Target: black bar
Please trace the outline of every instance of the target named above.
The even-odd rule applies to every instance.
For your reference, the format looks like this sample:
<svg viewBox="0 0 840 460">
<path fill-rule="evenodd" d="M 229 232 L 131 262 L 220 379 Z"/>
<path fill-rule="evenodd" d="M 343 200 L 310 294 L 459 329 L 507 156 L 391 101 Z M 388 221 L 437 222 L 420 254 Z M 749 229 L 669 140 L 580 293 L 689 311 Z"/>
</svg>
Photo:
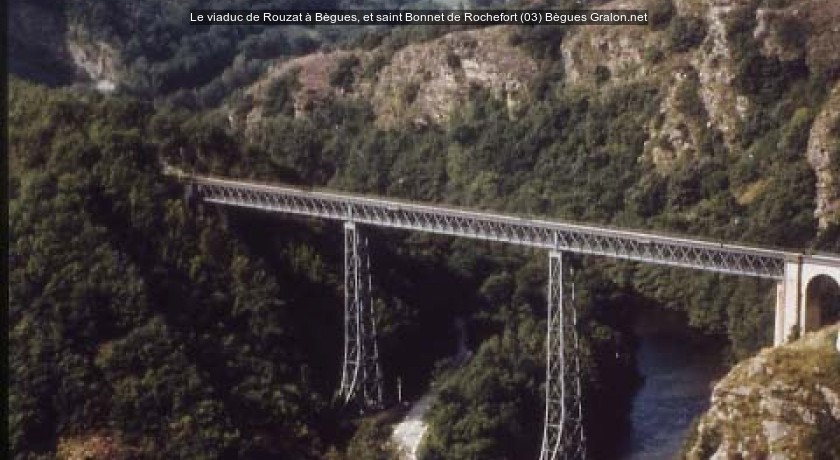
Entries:
<svg viewBox="0 0 840 460">
<path fill-rule="evenodd" d="M 310 10 L 215 10 L 197 9 L 190 11 L 189 22 L 195 25 L 391 25 L 479 25 L 483 26 L 508 24 L 531 25 L 648 25 L 648 10 Z"/>
</svg>

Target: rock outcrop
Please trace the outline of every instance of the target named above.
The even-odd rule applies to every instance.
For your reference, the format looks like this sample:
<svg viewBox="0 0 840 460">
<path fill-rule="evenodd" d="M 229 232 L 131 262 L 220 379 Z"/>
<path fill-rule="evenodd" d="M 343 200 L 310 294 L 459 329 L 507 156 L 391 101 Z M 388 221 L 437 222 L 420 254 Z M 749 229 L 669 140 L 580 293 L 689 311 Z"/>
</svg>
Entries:
<svg viewBox="0 0 840 460">
<path fill-rule="evenodd" d="M 337 97 L 349 97 L 345 90 L 330 85 L 330 76 L 337 68 L 341 60 L 354 57 L 360 61 L 358 67 L 368 66 L 371 59 L 371 53 L 363 51 L 352 51 L 339 50 L 330 52 L 318 52 L 300 57 L 278 62 L 271 66 L 264 76 L 245 90 L 253 102 L 253 106 L 238 116 L 244 116 L 244 120 L 248 126 L 256 125 L 263 119 L 266 105 L 271 103 L 271 88 L 278 80 L 291 77 L 295 82 L 292 96 L 295 116 L 305 116 L 315 108 L 323 105 Z"/>
<path fill-rule="evenodd" d="M 73 62 L 79 71 L 92 82 L 97 90 L 104 92 L 111 92 L 115 90 L 119 79 L 119 70 L 120 66 L 119 54 L 113 46 L 101 40 L 93 40 L 77 28 L 72 28 L 67 39 L 67 47 Z"/>
<path fill-rule="evenodd" d="M 816 175 L 816 201 L 815 216 L 818 220 L 820 227 L 825 228 L 831 223 L 840 223 L 840 178 L 832 172 L 840 169 L 833 162 L 840 160 L 840 82 L 834 87 L 822 110 L 814 120 L 810 133 L 807 151 L 807 158 Z"/>
<path fill-rule="evenodd" d="M 609 77 L 609 85 L 622 85 L 643 79 L 659 82 L 666 96 L 662 99 L 659 115 L 649 122 L 649 139 L 641 159 L 649 160 L 660 174 L 669 175 L 677 162 L 701 155 L 700 140 L 709 132 L 720 134 L 730 155 L 745 155 L 738 141 L 756 102 L 738 90 L 736 79 L 739 70 L 738 55 L 746 45 L 738 42 L 737 35 L 752 37 L 763 56 L 783 63 L 804 62 L 810 74 L 834 75 L 840 66 L 840 55 L 833 48 L 840 39 L 840 3 L 829 4 L 813 0 L 794 0 L 773 3 L 774 8 L 756 7 L 760 3 L 750 0 L 717 0 L 706 2 L 695 0 L 672 0 L 674 17 L 701 19 L 706 28 L 702 42 L 684 51 L 669 49 L 669 31 L 663 27 L 583 27 L 573 30 L 562 44 L 567 85 L 581 87 L 594 87 L 598 70 Z M 817 107 L 808 107 L 818 113 L 811 128 L 807 151 L 802 153 L 814 169 L 816 180 L 815 216 L 822 228 L 840 220 L 840 178 L 836 177 L 840 155 L 840 86 L 834 78 L 834 88 L 827 100 Z M 651 8 L 668 0 L 618 0 L 605 4 L 601 8 Z M 735 198 L 743 204 L 756 199 L 767 182 L 762 179 L 738 191 Z"/>
<path fill-rule="evenodd" d="M 686 450 L 686 459 L 731 459 L 754 458 L 781 459 L 817 459 L 840 458 L 840 354 L 834 345 L 840 328 L 838 324 L 805 336 L 799 340 L 781 347 L 764 349 L 756 356 L 738 364 L 714 387 L 710 409 L 701 418 Z"/>
<path fill-rule="evenodd" d="M 378 125 L 387 127 L 406 122 L 416 124 L 438 124 L 446 122 L 452 110 L 466 102 L 471 89 L 478 88 L 489 90 L 495 97 L 505 101 L 512 115 L 526 99 L 528 85 L 537 72 L 537 63 L 523 50 L 509 43 L 510 27 L 501 26 L 469 31 L 454 32 L 430 41 L 410 44 L 388 56 L 363 50 L 320 52 L 278 63 L 262 78 L 248 90 L 256 104 L 245 117 L 249 126 L 262 119 L 262 107 L 267 101 L 266 91 L 276 80 L 295 74 L 296 87 L 293 96 L 296 116 L 305 116 L 311 109 L 336 98 L 363 98 L 371 102 Z M 354 79 L 350 88 L 334 85 L 330 80 L 339 63 L 353 55 L 359 62 L 353 69 Z M 377 59 L 381 67 L 372 72 L 365 72 Z"/>
<path fill-rule="evenodd" d="M 103 460 L 119 458 L 131 458 L 134 450 L 123 443 L 121 437 L 118 433 L 91 433 L 78 436 L 61 438 L 58 443 L 55 457 L 60 460 Z"/>
<path fill-rule="evenodd" d="M 755 137 L 756 117 L 761 117 L 762 103 L 754 94 L 744 94 L 745 53 L 758 52 L 765 59 L 808 71 L 809 79 L 821 74 L 834 89 L 825 101 L 791 99 L 783 104 L 802 104 L 803 113 L 816 114 L 802 158 L 808 160 L 817 178 L 814 211 L 822 229 L 840 218 L 840 180 L 837 176 L 840 145 L 840 98 L 835 69 L 840 69 L 840 55 L 832 48 L 840 39 L 840 6 L 808 0 L 763 3 L 750 0 L 617 0 L 598 4 L 595 8 L 666 8 L 670 15 L 649 26 L 590 26 L 569 28 L 560 45 L 564 84 L 568 90 L 587 92 L 596 97 L 612 88 L 644 82 L 658 86 L 662 95 L 659 111 L 647 124 L 648 141 L 639 155 L 641 162 L 650 163 L 658 174 L 666 176 L 687 162 L 704 162 L 703 156 L 726 154 L 729 162 L 738 162 L 741 155 L 752 155 L 743 142 L 744 136 Z M 267 90 L 279 79 L 293 77 L 294 116 L 306 116 L 312 110 L 335 99 L 369 101 L 379 127 L 445 125 L 453 111 L 463 106 L 474 89 L 481 89 L 506 102 L 511 118 L 527 105 L 543 69 L 540 62 L 513 41 L 514 27 L 500 26 L 451 33 L 426 41 L 411 43 L 399 49 L 346 50 L 322 52 L 278 62 L 248 91 L 252 104 L 234 111 L 235 126 L 257 126 L 270 102 Z M 735 200 L 743 206 L 760 199 L 770 181 L 761 176 L 731 189 Z M 350 84 L 336 85 L 330 79 L 342 61 L 351 57 L 355 60 Z"/>
<path fill-rule="evenodd" d="M 512 113 L 522 103 L 527 93 L 527 85 L 537 72 L 537 63 L 520 48 L 513 46 L 509 43 L 509 27 L 496 27 L 485 29 L 451 33 L 439 39 L 420 44 L 412 44 L 396 52 L 388 65 L 382 69 L 372 90 L 372 98 L 379 123 L 387 126 L 401 119 L 439 124 L 446 121 L 454 108 L 466 102 L 470 88 L 476 87 L 488 90 L 497 98 L 505 100 Z"/>
</svg>

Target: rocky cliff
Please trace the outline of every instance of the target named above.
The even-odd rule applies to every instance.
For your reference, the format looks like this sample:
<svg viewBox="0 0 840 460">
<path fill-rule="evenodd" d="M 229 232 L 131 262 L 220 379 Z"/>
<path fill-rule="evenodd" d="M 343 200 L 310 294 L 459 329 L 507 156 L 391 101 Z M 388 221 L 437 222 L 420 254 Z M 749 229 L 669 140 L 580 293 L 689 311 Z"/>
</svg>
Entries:
<svg viewBox="0 0 840 460">
<path fill-rule="evenodd" d="M 88 37 L 86 33 L 78 28 L 72 28 L 66 40 L 66 45 L 78 73 L 83 78 L 92 82 L 96 89 L 103 92 L 111 92 L 115 90 L 120 79 L 121 65 L 118 52 L 113 46 L 101 40 L 95 40 Z"/>
<path fill-rule="evenodd" d="M 68 20 L 61 9 L 36 2 L 11 1 L 9 5 L 9 60 L 11 72 L 23 77 L 51 84 L 92 84 L 97 90 L 108 92 L 115 90 L 122 71 L 119 52 L 115 46 L 102 40 L 93 39 L 85 28 Z"/>
<path fill-rule="evenodd" d="M 616 86 L 640 79 L 652 79 L 661 82 L 667 95 L 661 104 L 660 116 L 650 122 L 650 137 L 644 157 L 652 161 L 661 173 L 668 174 L 676 163 L 687 157 L 698 156 L 704 136 L 722 136 L 729 154 L 735 157 L 747 155 L 739 144 L 760 95 L 744 91 L 745 82 L 738 80 L 744 69 L 758 61 L 745 59 L 745 46 L 760 49 L 758 58 L 777 64 L 779 69 L 789 66 L 805 66 L 811 74 L 825 72 L 833 80 L 840 57 L 831 47 L 840 37 L 840 4 L 802 0 L 763 2 L 751 0 L 718 0 L 711 2 L 688 0 L 624 0 L 609 3 L 603 7 L 649 8 L 655 21 L 650 28 L 608 26 L 579 28 L 562 44 L 567 82 L 576 86 L 594 86 L 601 78 Z M 840 218 L 840 189 L 832 172 L 832 155 L 838 143 L 837 115 L 840 102 L 836 87 L 828 98 L 810 109 L 818 114 L 813 122 L 807 151 L 801 153 L 811 164 L 817 179 L 815 216 L 823 228 Z M 766 182 L 762 177 L 734 192 L 739 202 L 745 204 L 755 199 Z M 807 101 L 795 101 L 803 106 L 808 107 Z M 663 23 L 670 14 L 669 25 Z"/>
<path fill-rule="evenodd" d="M 819 459 L 840 458 L 840 352 L 835 345 L 840 323 L 781 347 L 764 349 L 756 356 L 738 364 L 714 387 L 710 409 L 701 418 L 686 450 L 686 459 L 730 459 L 753 458 L 788 459 Z"/>
<path fill-rule="evenodd" d="M 840 55 L 831 48 L 840 38 L 840 4 L 803 0 L 766 1 L 752 0 L 615 0 L 597 8 L 647 8 L 653 17 L 650 26 L 591 26 L 570 28 L 560 42 L 561 72 L 545 73 L 555 63 L 534 57 L 519 42 L 523 29 L 500 27 L 455 32 L 430 40 L 412 43 L 393 52 L 375 48 L 318 53 L 277 63 L 251 89 L 254 106 L 237 112 L 252 125 L 262 119 L 262 107 L 270 102 L 260 88 L 270 88 L 272 82 L 294 73 L 297 84 L 293 95 L 296 115 L 305 117 L 307 110 L 334 99 L 359 99 L 371 103 L 379 127 L 410 125 L 445 125 L 453 109 L 463 106 L 472 89 L 480 88 L 507 102 L 512 117 L 518 108 L 534 98 L 533 90 L 547 79 L 562 79 L 563 90 L 601 94 L 613 88 L 645 82 L 658 85 L 663 96 L 658 115 L 648 121 L 648 141 L 638 160 L 649 163 L 665 177 L 681 165 L 706 162 L 714 155 L 725 155 L 727 163 L 748 163 L 756 156 L 781 154 L 780 141 L 768 141 L 760 151 L 748 149 L 744 140 L 765 136 L 759 121 L 772 111 L 799 111 L 808 142 L 796 155 L 809 162 L 816 178 L 814 215 L 822 228 L 840 220 L 840 189 L 837 185 L 835 151 L 840 151 L 840 129 L 835 129 L 840 99 L 834 86 L 840 73 Z M 733 197 L 740 205 L 747 205 L 763 195 L 769 179 L 760 175 L 731 186 Z M 335 73 L 350 55 L 356 64 L 343 69 L 350 74 L 343 84 L 336 84 Z M 776 79 L 775 75 L 794 75 L 799 84 Z M 823 89 L 817 92 L 803 86 L 806 80 Z"/>
<path fill-rule="evenodd" d="M 527 98 L 528 85 L 537 73 L 537 63 L 521 49 L 510 44 L 511 27 L 494 27 L 482 29 L 454 32 L 430 41 L 410 44 L 392 53 L 385 53 L 381 51 L 341 50 L 326 53 L 322 52 L 279 62 L 248 90 L 256 103 L 246 116 L 251 124 L 262 118 L 263 106 L 268 103 L 266 90 L 276 81 L 293 75 L 296 82 L 293 98 L 296 116 L 305 116 L 310 110 L 336 98 L 354 99 L 361 98 L 371 101 L 379 127 L 390 127 L 405 122 L 422 125 L 444 123 L 454 108 L 466 102 L 471 89 L 481 88 L 506 101 L 512 115 Z M 336 75 L 342 63 L 352 59 L 355 64 L 343 70 L 349 74 L 344 83 Z"/>
<path fill-rule="evenodd" d="M 819 219 L 820 227 L 825 227 L 831 220 L 837 220 L 840 215 L 840 179 L 833 171 L 840 169 L 836 163 L 840 160 L 840 109 L 840 83 L 834 85 L 834 87 L 827 101 L 813 123 L 810 133 L 807 154 L 808 160 L 815 172 L 817 183 L 816 205 L 815 216 Z"/>
</svg>

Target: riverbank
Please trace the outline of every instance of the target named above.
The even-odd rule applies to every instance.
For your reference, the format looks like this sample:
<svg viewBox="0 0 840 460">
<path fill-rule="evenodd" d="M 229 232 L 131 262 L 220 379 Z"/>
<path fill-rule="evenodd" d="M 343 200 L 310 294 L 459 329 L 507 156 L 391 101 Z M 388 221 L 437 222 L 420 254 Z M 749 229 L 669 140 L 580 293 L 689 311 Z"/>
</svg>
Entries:
<svg viewBox="0 0 840 460">
<path fill-rule="evenodd" d="M 723 344 L 701 337 L 689 328 L 683 315 L 679 312 L 660 309 L 641 308 L 635 317 L 633 331 L 637 339 L 636 360 L 638 370 L 643 380 L 633 399 L 630 421 L 631 425 L 619 457 L 623 460 L 657 460 L 672 459 L 680 450 L 693 420 L 707 410 L 712 383 L 724 374 Z"/>
</svg>

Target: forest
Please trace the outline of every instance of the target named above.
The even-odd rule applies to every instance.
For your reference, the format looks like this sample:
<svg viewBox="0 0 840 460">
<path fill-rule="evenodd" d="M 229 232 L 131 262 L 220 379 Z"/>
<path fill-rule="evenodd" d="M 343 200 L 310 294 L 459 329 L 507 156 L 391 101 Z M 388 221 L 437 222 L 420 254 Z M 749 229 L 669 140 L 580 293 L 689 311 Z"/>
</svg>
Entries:
<svg viewBox="0 0 840 460">
<path fill-rule="evenodd" d="M 717 130 L 705 128 L 699 154 L 682 159 L 668 176 L 638 158 L 665 92 L 653 80 L 610 86 L 610 72 L 600 72 L 596 91 L 568 89 L 563 85 L 557 45 L 566 29 L 522 28 L 512 40 L 542 63 L 534 103 L 512 118 L 505 103 L 479 87 L 443 126 L 376 126 L 370 101 L 338 99 L 302 118 L 291 111 L 294 81 L 283 80 L 273 89 L 275 105 L 250 135 L 232 128 L 220 104 L 241 99 L 237 89 L 265 69 L 262 60 L 336 46 L 400 46 L 444 34 L 448 29 L 425 27 L 358 34 L 324 28 L 313 42 L 307 32 L 265 29 L 257 34 L 231 27 L 184 31 L 168 9 L 189 9 L 190 2 L 143 1 L 129 16 L 114 2 L 72 0 L 63 11 L 100 37 L 116 38 L 130 70 L 125 93 L 109 96 L 71 87 L 49 87 L 11 76 L 9 86 L 9 414 L 9 440 L 14 459 L 50 459 L 95 436 L 108 437 L 108 458 L 274 458 L 385 459 L 394 454 L 387 442 L 389 413 L 363 418 L 334 401 L 340 369 L 342 288 L 340 225 L 230 210 L 185 201 L 182 185 L 163 175 L 163 162 L 198 172 L 328 188 L 483 209 L 706 237 L 715 240 L 840 252 L 840 226 L 819 231 L 813 216 L 815 177 L 803 155 L 811 125 L 838 70 L 775 61 L 755 52 L 749 17 L 731 32 L 738 38 L 736 86 L 755 101 L 732 153 Z M 411 399 L 434 387 L 439 397 L 429 413 L 430 429 L 420 459 L 536 458 L 541 434 L 544 366 L 546 255 L 539 252 L 440 237 L 371 229 L 374 291 L 387 393 L 392 401 L 397 377 Z M 614 433 L 622 429 L 633 390 L 638 384 L 628 320 L 639 305 L 679 309 L 697 333 L 727 344 L 730 359 L 745 357 L 771 341 L 774 290 L 771 282 L 581 257 L 573 259 L 580 306 L 588 441 L 592 458 L 611 458 Z M 667 1 L 652 26 L 668 30 L 670 54 L 700 47 L 706 27 L 700 19 L 677 16 Z M 473 357 L 461 368 L 446 361 L 456 348 L 453 322 L 464 320 Z M 748 204 L 736 201 L 732 190 L 766 177 L 764 192 Z M 346 85 L 358 63 L 346 60 L 330 78 L 332 86 Z M 698 85 L 685 84 L 679 96 L 685 111 L 697 110 Z M 291 0 L 264 2 L 275 8 L 300 6 Z"/>
</svg>

